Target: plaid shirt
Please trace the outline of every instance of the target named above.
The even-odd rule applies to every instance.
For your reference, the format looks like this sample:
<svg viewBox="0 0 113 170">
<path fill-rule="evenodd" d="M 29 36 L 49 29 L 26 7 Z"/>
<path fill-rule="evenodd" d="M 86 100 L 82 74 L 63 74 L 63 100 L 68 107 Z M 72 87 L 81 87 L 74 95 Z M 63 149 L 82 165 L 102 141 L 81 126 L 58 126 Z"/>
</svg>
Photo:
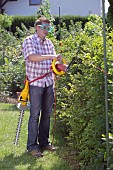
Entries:
<svg viewBox="0 0 113 170">
<path fill-rule="evenodd" d="M 45 55 L 52 55 L 56 54 L 54 47 L 54 46 L 50 40 L 46 38 L 45 39 L 43 43 L 41 39 L 36 33 L 32 35 L 27 37 L 24 41 L 22 45 L 22 49 L 26 64 L 26 74 L 28 77 L 29 81 L 33 80 L 34 79 L 44 75 L 45 73 L 50 72 L 50 68 L 52 61 L 53 60 L 45 60 L 38 62 L 31 62 L 28 58 L 28 56 L 32 54 Z M 43 78 L 31 83 L 31 85 L 41 87 L 49 86 L 53 84 L 53 75 L 54 74 L 50 73 L 48 75 Z"/>
</svg>

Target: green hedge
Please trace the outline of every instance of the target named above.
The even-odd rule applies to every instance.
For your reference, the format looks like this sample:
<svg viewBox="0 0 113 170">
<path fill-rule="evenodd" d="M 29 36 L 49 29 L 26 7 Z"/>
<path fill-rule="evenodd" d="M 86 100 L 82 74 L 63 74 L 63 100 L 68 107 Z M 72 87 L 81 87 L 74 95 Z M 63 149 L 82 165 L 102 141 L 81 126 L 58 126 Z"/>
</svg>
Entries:
<svg viewBox="0 0 113 170">
<path fill-rule="evenodd" d="M 14 16 L 13 19 L 12 25 L 10 29 L 11 32 L 15 33 L 16 31 L 16 27 L 22 28 L 21 27 L 21 23 L 25 23 L 24 24 L 27 28 L 32 27 L 34 26 L 35 18 L 37 17 L 33 16 Z"/>
<path fill-rule="evenodd" d="M 56 18 L 55 16 L 55 20 L 54 24 L 57 25 L 61 23 L 61 26 L 63 26 L 63 21 L 66 25 L 68 29 L 70 24 L 71 26 L 71 22 L 72 20 L 75 25 L 76 22 L 80 22 L 81 20 L 83 28 L 85 24 L 88 20 L 88 17 L 74 16 L 70 16 L 66 15 L 68 16 L 61 16 L 59 19 L 58 15 Z"/>
<path fill-rule="evenodd" d="M 21 23 L 23 23 L 27 28 L 35 26 L 34 25 L 34 23 L 37 17 L 38 16 L 14 16 L 13 19 L 12 25 L 10 29 L 11 32 L 15 33 L 16 31 L 16 27 L 22 28 L 21 27 Z M 69 27 L 71 20 L 75 23 L 79 21 L 83 22 L 82 23 L 83 28 L 84 26 L 84 24 L 88 21 L 87 17 L 73 16 L 62 16 L 59 18 L 58 16 L 54 16 L 54 17 L 55 18 L 54 25 L 58 26 L 60 23 L 62 27 L 64 22 L 65 23 L 67 27 L 68 30 L 69 28 Z"/>
</svg>

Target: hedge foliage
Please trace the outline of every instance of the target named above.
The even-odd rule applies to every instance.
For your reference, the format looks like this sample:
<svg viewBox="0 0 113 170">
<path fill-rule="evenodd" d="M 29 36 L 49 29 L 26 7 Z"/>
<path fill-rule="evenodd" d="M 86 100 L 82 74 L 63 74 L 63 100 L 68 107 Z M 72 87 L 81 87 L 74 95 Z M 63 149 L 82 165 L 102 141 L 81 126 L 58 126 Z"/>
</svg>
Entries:
<svg viewBox="0 0 113 170">
<path fill-rule="evenodd" d="M 13 16 L 13 19 L 12 24 L 10 29 L 12 33 L 15 33 L 16 32 L 16 28 L 18 27 L 21 28 L 21 24 L 23 23 L 27 28 L 33 27 L 36 19 L 36 16 Z"/>
<path fill-rule="evenodd" d="M 108 9 L 108 11 L 107 16 L 109 25 L 113 28 L 113 1 L 112 0 L 108 0 L 108 1 L 110 5 Z"/>
<path fill-rule="evenodd" d="M 16 27 L 22 28 L 21 27 L 22 22 L 27 28 L 34 27 L 34 23 L 37 18 L 36 16 L 13 16 L 12 19 L 12 24 L 10 30 L 11 32 L 15 33 L 16 31 Z M 59 18 L 58 16 L 54 16 L 54 22 L 53 22 L 56 27 L 58 27 L 58 26 L 60 22 L 61 27 L 63 26 L 63 22 L 64 24 L 65 22 L 68 29 L 70 24 L 71 24 L 71 20 L 73 20 L 74 23 L 80 21 L 82 22 L 82 26 L 84 27 L 84 24 L 88 21 L 87 17 L 73 16 L 62 16 Z"/>
<path fill-rule="evenodd" d="M 68 141 L 68 145 L 78 151 L 78 159 L 80 163 L 81 170 L 86 170 L 94 169 L 101 170 L 106 169 L 106 144 L 104 140 L 103 142 L 102 136 L 106 137 L 105 136 L 106 130 L 105 99 L 105 88 L 104 77 L 106 73 L 104 71 L 104 64 L 103 57 L 104 59 L 103 49 L 102 22 L 101 18 L 92 16 L 91 15 L 89 22 L 86 23 L 83 30 L 80 22 L 70 26 L 69 32 L 64 28 L 62 31 L 62 45 L 59 50 L 61 50 L 63 55 L 70 61 L 75 56 L 75 61 L 66 76 L 62 77 L 58 83 L 57 90 L 57 104 L 58 102 L 57 110 L 57 114 L 59 122 L 58 126 L 61 127 L 64 136 Z M 113 72 L 113 50 L 112 46 L 113 36 L 113 31 L 110 31 L 107 27 L 107 58 L 108 76 L 109 108 L 109 112 L 110 120 L 109 118 L 110 132 L 113 134 Z M 112 151 L 113 143 L 113 135 L 112 135 L 111 139 L 112 143 L 110 145 L 110 163 L 111 169 L 113 166 L 112 162 L 113 158 L 113 149 Z"/>
</svg>

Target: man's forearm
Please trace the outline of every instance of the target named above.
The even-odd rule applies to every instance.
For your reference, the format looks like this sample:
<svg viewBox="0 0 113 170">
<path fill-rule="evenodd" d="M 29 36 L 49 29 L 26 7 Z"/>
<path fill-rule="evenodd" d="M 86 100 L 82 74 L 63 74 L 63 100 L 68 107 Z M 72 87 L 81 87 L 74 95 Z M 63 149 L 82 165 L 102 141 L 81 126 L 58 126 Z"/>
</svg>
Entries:
<svg viewBox="0 0 113 170">
<path fill-rule="evenodd" d="M 53 60 L 58 57 L 56 56 L 58 55 L 44 55 L 32 54 L 33 55 L 29 55 L 29 57 L 28 57 L 31 62 L 39 62 L 45 60 Z"/>
</svg>

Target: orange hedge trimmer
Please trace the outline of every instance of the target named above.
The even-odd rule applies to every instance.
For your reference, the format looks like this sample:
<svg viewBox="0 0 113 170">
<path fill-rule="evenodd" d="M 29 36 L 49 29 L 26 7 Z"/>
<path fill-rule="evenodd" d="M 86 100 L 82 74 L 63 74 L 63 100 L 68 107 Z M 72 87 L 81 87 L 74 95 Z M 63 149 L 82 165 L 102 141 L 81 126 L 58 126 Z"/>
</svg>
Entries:
<svg viewBox="0 0 113 170">
<path fill-rule="evenodd" d="M 15 145 L 19 144 L 18 143 L 19 136 L 21 128 L 23 118 L 24 114 L 24 111 L 28 109 L 29 109 L 30 105 L 30 103 L 29 98 L 30 100 L 29 93 L 29 84 L 40 79 L 41 79 L 46 76 L 51 72 L 52 72 L 57 75 L 61 75 L 60 76 L 65 74 L 67 70 L 66 60 L 64 59 L 62 59 L 62 62 L 64 63 L 59 62 L 55 60 L 53 60 L 52 65 L 50 69 L 50 72 L 47 73 L 31 81 L 30 80 L 29 82 L 27 77 L 25 81 L 25 86 L 21 93 L 20 94 L 19 99 L 18 97 L 18 102 L 17 107 L 20 111 L 20 113 L 17 127 L 16 134 L 14 142 Z"/>
</svg>

